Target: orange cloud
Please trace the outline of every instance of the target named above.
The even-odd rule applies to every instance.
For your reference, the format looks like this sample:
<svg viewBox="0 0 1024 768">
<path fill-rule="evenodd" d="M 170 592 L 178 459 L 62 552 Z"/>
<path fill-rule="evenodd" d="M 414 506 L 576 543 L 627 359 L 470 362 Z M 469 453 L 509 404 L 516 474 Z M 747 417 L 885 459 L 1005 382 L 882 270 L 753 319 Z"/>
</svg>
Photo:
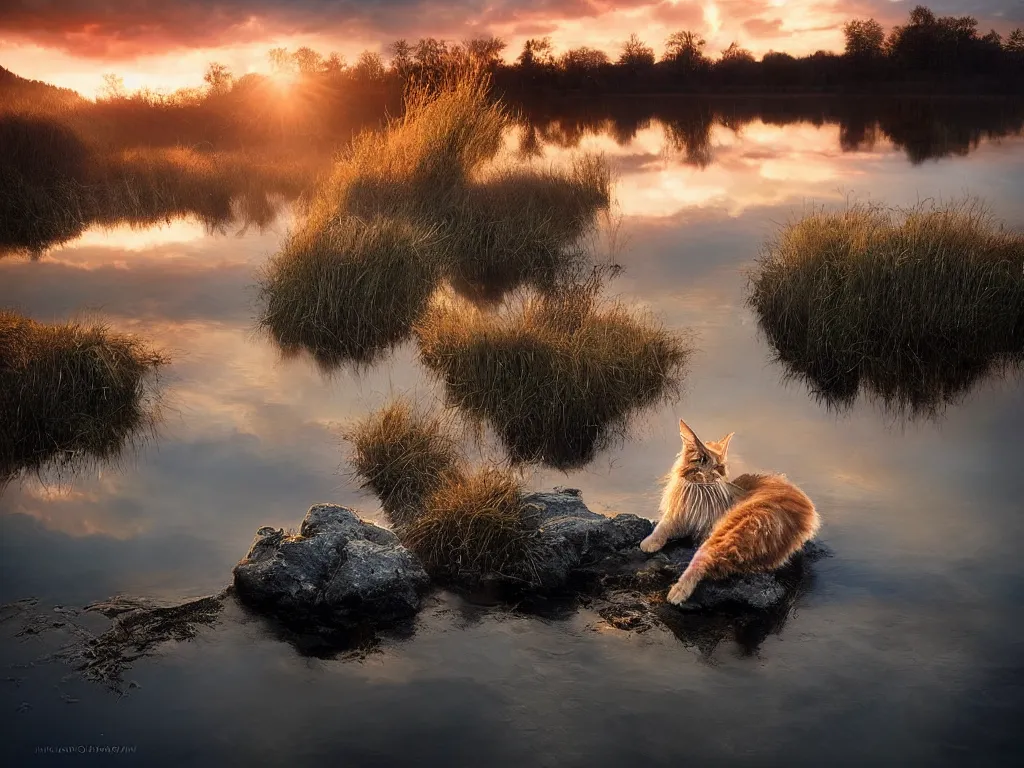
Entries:
<svg viewBox="0 0 1024 768">
<path fill-rule="evenodd" d="M 881 0 L 539 0 L 382 0 L 371 4 L 354 0 L 183 0 L 174 3 L 151 0 L 68 0 L 60 3 L 31 0 L 8 0 L 0 5 L 0 44 L 5 54 L 1 63 L 19 74 L 78 89 L 89 97 L 95 94 L 104 71 L 123 73 L 127 86 L 171 87 L 200 84 L 206 62 L 218 59 L 240 73 L 266 67 L 265 50 L 278 45 L 307 45 L 323 51 L 336 50 L 352 59 L 361 49 L 384 50 L 388 40 L 431 36 L 455 40 L 495 33 L 508 41 L 507 59 L 514 59 L 526 38 L 550 35 L 559 51 L 581 45 L 601 48 L 614 56 L 629 33 L 635 31 L 660 53 L 668 35 L 683 28 L 699 32 L 708 41 L 708 51 L 714 55 L 735 41 L 758 55 L 773 49 L 798 55 L 842 47 L 842 23 L 851 18 L 875 17 L 888 26 L 905 19 L 912 2 Z M 975 15 L 983 31 L 992 26 L 1003 32 L 1024 22 L 1024 6 L 1016 0 L 932 0 L 928 3 L 938 14 Z"/>
</svg>

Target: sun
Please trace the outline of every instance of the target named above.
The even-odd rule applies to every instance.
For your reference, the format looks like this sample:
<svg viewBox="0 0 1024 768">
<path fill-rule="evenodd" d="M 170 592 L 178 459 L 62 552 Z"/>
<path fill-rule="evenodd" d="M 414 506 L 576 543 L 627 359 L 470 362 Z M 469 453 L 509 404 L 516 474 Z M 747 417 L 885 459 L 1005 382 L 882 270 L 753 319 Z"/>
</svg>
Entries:
<svg viewBox="0 0 1024 768">
<path fill-rule="evenodd" d="M 270 76 L 271 81 L 280 92 L 285 93 L 291 90 L 298 80 L 298 74 L 296 71 L 287 69 L 279 69 Z"/>
</svg>

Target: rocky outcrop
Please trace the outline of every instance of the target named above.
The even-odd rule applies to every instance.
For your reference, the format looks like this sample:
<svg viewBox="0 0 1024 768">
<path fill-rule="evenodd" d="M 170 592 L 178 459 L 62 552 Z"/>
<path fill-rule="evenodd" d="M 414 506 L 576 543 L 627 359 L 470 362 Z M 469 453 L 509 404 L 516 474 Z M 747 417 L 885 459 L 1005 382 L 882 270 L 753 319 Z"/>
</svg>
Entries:
<svg viewBox="0 0 1024 768">
<path fill-rule="evenodd" d="M 247 556 L 234 568 L 235 589 L 243 601 L 287 619 L 308 620 L 323 624 L 381 623 L 414 616 L 429 585 L 428 576 L 417 556 L 402 545 L 396 533 L 360 519 L 351 509 L 329 504 L 311 506 L 296 536 L 269 527 L 260 528 Z M 651 521 L 628 513 L 610 517 L 590 511 L 575 488 L 528 494 L 525 501 L 537 510 L 541 543 L 528 573 L 488 576 L 479 586 L 548 592 L 575 592 L 640 600 L 649 607 L 662 604 L 664 593 L 685 569 L 695 551 L 690 542 L 673 542 L 653 556 L 639 551 L 639 543 L 654 529 Z M 683 610 L 708 609 L 726 605 L 765 611 L 783 603 L 795 591 L 790 568 L 774 572 L 747 574 L 723 580 L 702 582 Z M 800 561 L 818 558 L 826 551 L 812 542 L 795 558 Z"/>
<path fill-rule="evenodd" d="M 401 544 L 394 532 L 362 520 L 349 508 L 331 504 L 316 504 L 308 510 L 297 535 L 287 535 L 284 530 L 267 527 L 259 529 L 248 553 L 234 568 L 234 583 L 238 596 L 248 604 L 269 610 L 282 618 L 323 622 L 348 623 L 366 620 L 387 621 L 410 617 L 418 611 L 422 595 L 429 586 L 429 579 L 419 559 Z"/>
<path fill-rule="evenodd" d="M 578 583 L 587 582 L 605 588 L 624 588 L 638 591 L 666 589 L 682 574 L 696 550 L 690 542 L 672 542 L 660 552 L 650 555 L 639 551 L 639 544 L 653 529 L 652 521 L 630 514 L 608 517 L 592 511 L 585 505 L 577 489 L 554 489 L 556 491 L 530 494 L 525 500 L 540 509 L 542 535 L 546 544 L 537 570 L 542 588 L 560 588 L 574 580 Z M 784 568 L 779 571 L 744 574 L 722 580 L 702 582 L 684 607 L 689 609 L 712 608 L 728 604 L 763 610 L 783 602 L 790 587 Z M 825 551 L 812 541 L 798 557 L 815 559 Z"/>
</svg>

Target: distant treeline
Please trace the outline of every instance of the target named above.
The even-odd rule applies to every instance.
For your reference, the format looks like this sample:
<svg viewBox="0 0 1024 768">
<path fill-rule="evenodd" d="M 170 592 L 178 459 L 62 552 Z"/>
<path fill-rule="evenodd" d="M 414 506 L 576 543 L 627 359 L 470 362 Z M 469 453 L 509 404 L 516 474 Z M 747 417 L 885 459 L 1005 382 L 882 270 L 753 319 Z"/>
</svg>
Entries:
<svg viewBox="0 0 1024 768">
<path fill-rule="evenodd" d="M 208 66 L 203 87 L 164 93 L 144 89 L 129 93 L 118 76 L 110 74 L 95 103 L 68 90 L 26 80 L 0 67 L 0 112 L 57 118 L 85 138 L 113 146 L 253 147 L 262 143 L 300 143 L 306 146 L 336 146 L 361 128 L 378 124 L 384 114 L 398 114 L 404 88 L 411 82 L 429 81 L 466 66 L 489 69 L 496 93 L 514 106 L 529 110 L 555 96 L 582 95 L 587 97 L 671 93 L 703 95 L 840 93 L 957 94 L 1024 94 L 1024 33 L 1019 28 L 1004 39 L 995 32 L 982 35 L 973 17 L 939 17 L 920 5 L 911 12 L 907 23 L 886 32 L 876 20 L 852 20 L 845 25 L 846 47 L 842 54 L 820 51 L 805 58 L 770 52 L 758 60 L 734 43 L 715 60 L 705 54 L 705 41 L 696 33 L 684 30 L 670 35 L 659 60 L 651 46 L 633 34 L 614 55 L 584 47 L 558 52 L 549 38 L 528 39 L 514 62 L 505 63 L 506 43 L 495 36 L 455 44 L 428 37 L 413 43 L 400 39 L 387 47 L 388 57 L 367 50 L 350 63 L 337 54 L 323 55 L 309 48 L 270 50 L 271 74 L 248 74 L 236 78 L 226 66 L 215 62 Z"/>
<path fill-rule="evenodd" d="M 386 56 L 365 50 L 351 65 L 336 53 L 324 56 L 308 48 L 271 50 L 269 56 L 274 72 L 319 78 L 323 82 L 370 87 L 430 78 L 454 66 L 469 64 L 489 68 L 500 91 L 527 93 L 578 91 L 623 93 L 686 92 L 889 90 L 1024 92 L 1024 30 L 1016 29 L 1005 38 L 993 30 L 983 35 L 974 17 L 937 16 L 923 5 L 913 8 L 906 23 L 886 31 L 876 19 L 852 20 L 844 24 L 845 50 L 840 54 L 822 50 L 803 58 L 772 50 L 758 59 L 734 42 L 715 59 L 705 54 L 706 42 L 696 31 L 679 30 L 665 39 L 660 59 L 652 46 L 633 33 L 612 53 L 584 46 L 559 52 L 549 37 L 528 39 L 513 63 L 506 63 L 507 43 L 496 36 L 455 43 L 430 37 L 414 42 L 398 40 L 386 46 Z M 235 80 L 226 66 L 212 62 L 205 75 L 208 93 L 218 93 L 251 85 L 253 74 Z M 107 97 L 123 95 L 118 78 L 109 75 Z"/>
</svg>

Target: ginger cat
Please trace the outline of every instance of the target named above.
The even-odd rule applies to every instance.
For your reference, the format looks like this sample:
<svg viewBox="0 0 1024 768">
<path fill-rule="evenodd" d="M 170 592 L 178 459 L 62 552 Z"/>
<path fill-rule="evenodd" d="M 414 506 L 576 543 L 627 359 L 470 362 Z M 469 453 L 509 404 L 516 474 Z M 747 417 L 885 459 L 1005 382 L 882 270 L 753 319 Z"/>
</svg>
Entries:
<svg viewBox="0 0 1024 768">
<path fill-rule="evenodd" d="M 782 474 L 745 474 L 728 481 L 726 459 L 733 432 L 718 441 L 703 443 L 681 419 L 679 423 L 683 446 L 668 476 L 660 506 L 662 516 L 654 530 L 639 546 L 645 553 L 657 552 L 672 538 L 689 535 L 702 542 L 684 572 L 668 594 L 668 602 L 678 605 L 687 600 L 702 578 L 722 578 L 731 574 L 779 568 L 815 534 L 820 526 L 819 516 L 811 500 Z"/>
</svg>

